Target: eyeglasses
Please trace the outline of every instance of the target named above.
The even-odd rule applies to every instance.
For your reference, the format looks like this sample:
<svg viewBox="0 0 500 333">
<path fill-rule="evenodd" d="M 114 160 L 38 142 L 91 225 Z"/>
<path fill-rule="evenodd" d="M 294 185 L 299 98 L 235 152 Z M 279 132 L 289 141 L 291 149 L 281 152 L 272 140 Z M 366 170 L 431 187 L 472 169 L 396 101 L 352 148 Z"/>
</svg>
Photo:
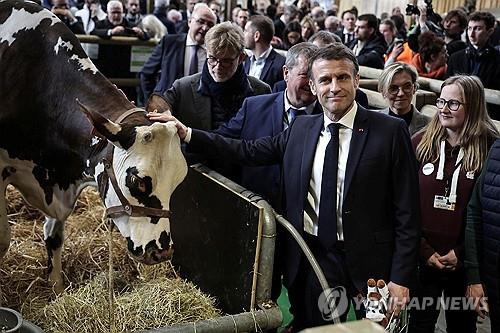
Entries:
<svg viewBox="0 0 500 333">
<path fill-rule="evenodd" d="M 210 66 L 215 67 L 218 63 L 220 66 L 224 66 L 226 67 L 232 65 L 234 61 L 238 58 L 239 58 L 239 55 L 238 55 L 234 58 L 229 58 L 219 59 L 215 57 L 211 56 L 208 56 L 207 58 L 207 62 Z"/>
<path fill-rule="evenodd" d="M 442 98 L 437 98 L 436 100 L 436 104 L 437 108 L 442 109 L 447 105 L 450 110 L 453 111 L 457 111 L 461 105 L 465 105 L 467 103 L 463 103 L 454 99 L 446 100 Z"/>
<path fill-rule="evenodd" d="M 209 28 L 211 28 L 216 24 L 213 22 L 207 21 L 201 18 L 192 17 L 193 20 L 198 24 L 202 26 L 205 26 Z"/>
<path fill-rule="evenodd" d="M 412 83 L 407 83 L 402 86 L 398 86 L 394 85 L 389 86 L 388 90 L 387 90 L 389 94 L 393 95 L 397 95 L 399 93 L 400 89 L 404 92 L 402 93 L 410 93 L 412 92 L 414 88 L 414 84 Z"/>
</svg>

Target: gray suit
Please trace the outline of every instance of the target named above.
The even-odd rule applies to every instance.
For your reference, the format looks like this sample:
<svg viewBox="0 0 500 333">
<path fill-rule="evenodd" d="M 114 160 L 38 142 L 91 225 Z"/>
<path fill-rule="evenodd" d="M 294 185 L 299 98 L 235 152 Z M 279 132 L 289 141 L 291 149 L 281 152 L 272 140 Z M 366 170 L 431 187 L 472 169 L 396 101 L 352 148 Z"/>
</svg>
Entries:
<svg viewBox="0 0 500 333">
<path fill-rule="evenodd" d="M 177 80 L 173 83 L 172 87 L 163 94 L 165 98 L 172 108 L 172 114 L 182 122 L 188 126 L 199 129 L 208 130 L 212 130 L 212 105 L 210 96 L 202 95 L 199 90 L 201 82 L 201 73 L 197 73 Z M 271 94 L 270 86 L 255 77 L 247 76 L 253 95 Z"/>
<path fill-rule="evenodd" d="M 413 111 L 413 115 L 408 129 L 410 134 L 410 136 L 412 136 L 417 132 L 424 127 L 430 122 L 430 120 L 432 119 L 418 111 L 414 105 L 412 105 Z M 389 107 L 386 108 L 379 111 L 383 113 L 384 113 L 388 115 L 389 113 Z"/>
</svg>

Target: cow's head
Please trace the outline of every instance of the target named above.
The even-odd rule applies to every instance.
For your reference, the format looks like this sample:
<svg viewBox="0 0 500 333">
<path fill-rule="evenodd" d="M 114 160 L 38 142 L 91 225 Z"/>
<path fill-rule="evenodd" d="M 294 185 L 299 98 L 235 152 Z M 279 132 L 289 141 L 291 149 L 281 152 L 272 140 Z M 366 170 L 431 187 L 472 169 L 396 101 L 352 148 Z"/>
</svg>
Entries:
<svg viewBox="0 0 500 333">
<path fill-rule="evenodd" d="M 97 131 L 115 146 L 112 166 L 114 170 L 119 188 L 131 205 L 165 210 L 169 210 L 169 203 L 171 195 L 187 174 L 187 167 L 186 162 L 181 152 L 180 142 L 175 125 L 171 123 L 148 123 L 145 117 L 139 123 L 125 119 L 122 124 L 116 123 L 104 117 L 100 114 L 81 105 L 83 110 Z M 122 234 L 127 239 L 129 252 L 135 260 L 148 264 L 154 264 L 169 259 L 173 251 L 169 219 L 164 217 L 137 217 L 120 214 L 112 218 Z M 120 205 L 120 201 L 112 186 L 108 184 L 103 194 L 106 207 Z M 98 183 L 103 173 L 104 165 L 97 165 L 96 170 Z M 154 108 L 161 111 L 161 97 Z"/>
</svg>

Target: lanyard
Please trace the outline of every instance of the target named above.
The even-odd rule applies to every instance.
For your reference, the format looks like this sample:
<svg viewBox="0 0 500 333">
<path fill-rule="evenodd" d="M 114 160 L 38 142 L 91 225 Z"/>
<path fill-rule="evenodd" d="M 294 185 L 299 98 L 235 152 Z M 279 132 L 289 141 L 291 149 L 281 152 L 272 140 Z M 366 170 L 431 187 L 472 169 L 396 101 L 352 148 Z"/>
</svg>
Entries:
<svg viewBox="0 0 500 333">
<path fill-rule="evenodd" d="M 455 169 L 452 176 L 450 192 L 448 201 L 451 203 L 456 203 L 457 195 L 457 188 L 459 175 L 462 163 L 461 163 L 464 156 L 464 152 L 462 147 L 461 147 L 456 160 L 455 165 Z M 437 180 L 443 180 L 444 178 L 445 151 L 445 141 L 443 140 L 440 145 L 440 153 L 438 169 L 436 177 Z"/>
</svg>

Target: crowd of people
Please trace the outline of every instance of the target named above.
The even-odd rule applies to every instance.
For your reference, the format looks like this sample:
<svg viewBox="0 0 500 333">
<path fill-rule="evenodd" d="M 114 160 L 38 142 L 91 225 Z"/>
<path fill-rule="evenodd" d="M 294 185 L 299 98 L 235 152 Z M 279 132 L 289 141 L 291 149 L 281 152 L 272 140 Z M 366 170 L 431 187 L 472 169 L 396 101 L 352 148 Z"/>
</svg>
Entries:
<svg viewBox="0 0 500 333">
<path fill-rule="evenodd" d="M 133 36 L 143 39 L 156 38 L 160 41 L 139 73 L 141 92 L 124 91 L 142 101 L 155 94 L 163 96 L 165 112 L 147 114 L 152 121 L 175 121 L 188 162 L 203 162 L 229 178 L 264 197 L 298 229 L 315 255 L 331 287 L 342 286 L 353 300 L 366 293 L 367 278 L 384 279 L 394 301 L 388 311 L 398 311 L 411 297 L 434 300 L 430 307 L 410 308 L 409 332 L 434 332 L 439 310 L 436 306 L 442 294 L 446 297 L 469 297 L 476 301 L 473 308 L 445 309 L 447 332 L 476 332 L 476 317 L 490 313 L 491 333 L 500 331 L 500 134 L 491 117 L 499 118 L 498 106 L 486 104 L 484 88 L 500 90 L 500 64 L 499 27 L 494 15 L 486 11 L 467 12 L 463 7 L 451 10 L 441 17 L 424 3 L 412 13 L 415 25 L 408 27 L 399 7 L 379 18 L 372 13 L 359 14 L 355 7 L 338 14 L 336 6 L 325 8 L 306 0 L 294 3 L 259 1 L 247 8 L 234 8 L 225 22 L 221 3 L 213 0 L 207 2 L 155 0 L 154 13 L 147 16 L 140 0 L 110 1 L 104 6 L 97 0 L 55 0 L 45 3 L 74 33 L 94 34 L 100 37 Z M 281 282 L 287 287 L 294 319 L 289 332 L 328 323 L 317 303 L 322 291 L 313 271 L 292 238 L 280 230 L 277 241 L 273 298 L 280 294 Z M 86 49 L 105 76 L 132 77 L 128 66 L 130 47 L 102 45 L 96 53 L 89 44 Z M 413 104 L 420 76 L 443 80 L 433 117 L 424 116 Z M 371 112 L 366 94 L 359 89 L 359 65 L 382 69 L 377 88 L 389 107 Z M 356 317 L 363 317 L 362 309 L 355 308 Z"/>
</svg>

